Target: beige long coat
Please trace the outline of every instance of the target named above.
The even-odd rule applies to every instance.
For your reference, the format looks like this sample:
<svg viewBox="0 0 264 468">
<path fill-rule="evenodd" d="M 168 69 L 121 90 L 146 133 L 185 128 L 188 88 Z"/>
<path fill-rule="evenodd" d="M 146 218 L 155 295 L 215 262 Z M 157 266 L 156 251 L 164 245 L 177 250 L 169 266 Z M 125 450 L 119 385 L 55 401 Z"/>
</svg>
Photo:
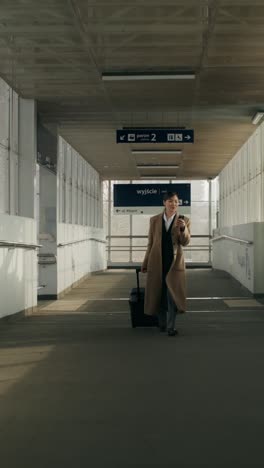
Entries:
<svg viewBox="0 0 264 468">
<path fill-rule="evenodd" d="M 163 213 L 155 216 L 150 219 L 150 224 L 147 250 L 143 261 L 142 268 L 147 270 L 147 275 L 145 295 L 145 313 L 149 315 L 158 315 L 160 308 L 160 304 L 162 292 L 162 227 Z M 170 269 L 166 277 L 166 283 L 179 312 L 184 312 L 186 309 L 186 289 L 185 264 L 182 246 L 188 245 L 190 241 L 190 221 L 186 216 L 184 219 L 186 225 L 184 232 L 179 233 L 176 223 L 179 214 L 176 214 L 171 231 L 174 254 L 174 259 Z"/>
</svg>

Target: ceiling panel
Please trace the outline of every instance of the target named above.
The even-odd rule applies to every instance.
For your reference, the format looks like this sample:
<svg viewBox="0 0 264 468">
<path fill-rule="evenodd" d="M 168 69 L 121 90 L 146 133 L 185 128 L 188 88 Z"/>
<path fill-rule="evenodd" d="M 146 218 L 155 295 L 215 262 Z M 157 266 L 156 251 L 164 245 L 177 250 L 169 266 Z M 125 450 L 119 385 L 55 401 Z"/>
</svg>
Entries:
<svg viewBox="0 0 264 468">
<path fill-rule="evenodd" d="M 0 75 L 24 97 L 36 99 L 42 122 L 54 131 L 58 131 L 106 178 L 137 179 L 142 173 L 135 164 L 147 164 L 149 160 L 161 165 L 174 160 L 180 165 L 173 177 L 199 178 L 216 176 L 243 144 L 256 128 L 250 122 L 255 111 L 264 107 L 264 7 L 263 0 L 144 0 L 51 0 L 37 2 L 33 0 L 1 0 L 0 39 Z M 195 129 L 195 143 L 182 145 L 182 155 L 176 159 L 166 155 L 133 156 L 131 145 L 116 145 L 115 130 L 124 126 L 164 127 L 177 126 Z M 197 75 L 195 80 L 127 82 L 102 82 L 102 72 L 172 72 L 193 71 Z M 171 145 L 155 145 L 155 149 L 180 148 L 177 144 Z"/>
</svg>

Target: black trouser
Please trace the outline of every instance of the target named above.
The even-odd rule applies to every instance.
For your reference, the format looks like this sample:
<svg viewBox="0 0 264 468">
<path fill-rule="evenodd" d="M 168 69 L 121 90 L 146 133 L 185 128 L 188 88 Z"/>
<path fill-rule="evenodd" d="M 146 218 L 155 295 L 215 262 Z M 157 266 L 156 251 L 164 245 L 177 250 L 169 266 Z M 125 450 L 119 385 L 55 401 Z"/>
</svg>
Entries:
<svg viewBox="0 0 264 468">
<path fill-rule="evenodd" d="M 174 329 L 175 327 L 175 323 L 177 311 L 177 307 L 169 291 L 166 283 L 164 279 L 162 287 L 162 294 L 159 315 L 159 323 L 160 327 L 167 327 L 167 329 Z"/>
</svg>

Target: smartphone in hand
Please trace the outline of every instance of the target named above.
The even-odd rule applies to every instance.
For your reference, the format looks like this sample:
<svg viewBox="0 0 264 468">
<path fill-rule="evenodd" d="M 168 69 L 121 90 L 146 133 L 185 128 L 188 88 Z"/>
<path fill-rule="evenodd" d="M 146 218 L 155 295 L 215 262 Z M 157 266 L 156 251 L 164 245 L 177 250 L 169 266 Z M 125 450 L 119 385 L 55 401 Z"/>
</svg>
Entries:
<svg viewBox="0 0 264 468">
<path fill-rule="evenodd" d="M 183 232 L 185 229 L 184 225 L 183 227 L 180 227 L 180 231 Z M 179 219 L 184 219 L 184 216 L 183 215 L 179 215 Z"/>
</svg>

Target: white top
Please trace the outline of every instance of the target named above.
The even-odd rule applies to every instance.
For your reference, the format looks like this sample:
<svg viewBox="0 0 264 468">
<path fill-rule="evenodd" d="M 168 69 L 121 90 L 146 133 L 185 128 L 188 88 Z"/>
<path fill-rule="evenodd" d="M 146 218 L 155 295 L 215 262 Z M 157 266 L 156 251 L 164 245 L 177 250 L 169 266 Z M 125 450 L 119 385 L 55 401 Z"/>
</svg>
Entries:
<svg viewBox="0 0 264 468">
<path fill-rule="evenodd" d="M 167 232 L 168 231 L 172 222 L 173 222 L 174 218 L 176 215 L 176 213 L 174 213 L 171 217 L 167 219 L 165 212 L 164 211 L 163 218 L 165 222 L 165 227 Z"/>
</svg>

